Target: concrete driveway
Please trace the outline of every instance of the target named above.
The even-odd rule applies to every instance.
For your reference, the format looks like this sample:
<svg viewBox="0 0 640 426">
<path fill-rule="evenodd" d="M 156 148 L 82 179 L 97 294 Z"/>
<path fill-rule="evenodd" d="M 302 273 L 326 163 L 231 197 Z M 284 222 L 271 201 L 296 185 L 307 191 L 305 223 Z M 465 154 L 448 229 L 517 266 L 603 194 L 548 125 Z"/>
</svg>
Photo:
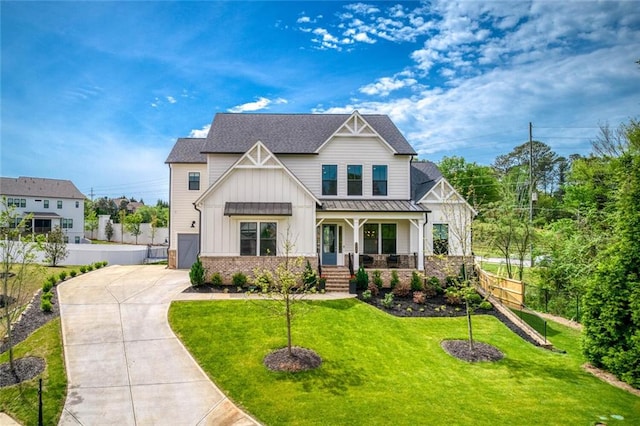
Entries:
<svg viewBox="0 0 640 426">
<path fill-rule="evenodd" d="M 68 379 L 68 393 L 60 425 L 256 425 L 255 421 L 236 407 L 212 383 L 172 332 L 166 319 L 170 301 L 189 285 L 187 271 L 166 270 L 164 266 L 144 266 L 111 266 L 82 275 L 62 284 L 58 288 L 66 368 Z"/>
</svg>

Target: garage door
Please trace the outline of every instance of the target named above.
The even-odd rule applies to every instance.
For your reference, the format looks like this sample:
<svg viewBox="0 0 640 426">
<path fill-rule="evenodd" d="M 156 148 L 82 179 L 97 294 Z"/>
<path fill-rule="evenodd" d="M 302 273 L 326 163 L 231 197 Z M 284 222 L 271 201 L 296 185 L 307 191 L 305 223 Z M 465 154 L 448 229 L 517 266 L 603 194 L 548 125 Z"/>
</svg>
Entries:
<svg viewBox="0 0 640 426">
<path fill-rule="evenodd" d="M 178 259 L 177 265 L 178 269 L 190 269 L 193 263 L 197 260 L 197 256 L 199 251 L 199 234 L 178 234 L 177 260 Z"/>
</svg>

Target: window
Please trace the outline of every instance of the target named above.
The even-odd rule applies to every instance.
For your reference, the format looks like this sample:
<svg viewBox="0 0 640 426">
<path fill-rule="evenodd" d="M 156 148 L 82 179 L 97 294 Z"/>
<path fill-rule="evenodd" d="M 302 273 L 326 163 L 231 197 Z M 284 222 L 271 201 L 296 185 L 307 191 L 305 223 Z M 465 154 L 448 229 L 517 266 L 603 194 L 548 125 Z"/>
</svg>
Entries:
<svg viewBox="0 0 640 426">
<path fill-rule="evenodd" d="M 189 178 L 188 176 L 189 181 L 188 186 L 189 184 L 189 190 L 199 190 L 200 188 L 200 173 L 198 172 L 189 172 Z"/>
<path fill-rule="evenodd" d="M 44 200 L 43 203 L 43 207 L 47 209 L 49 208 L 49 200 Z"/>
<path fill-rule="evenodd" d="M 386 196 L 387 194 L 387 165 L 373 165 L 372 173 L 373 177 L 372 186 L 372 194 Z"/>
<path fill-rule="evenodd" d="M 382 249 L 382 254 L 396 254 L 396 237 L 397 235 L 396 224 L 381 224 Z"/>
<path fill-rule="evenodd" d="M 448 255 L 448 224 L 433 224 L 433 253 L 436 255 Z"/>
<path fill-rule="evenodd" d="M 75 236 L 74 240 L 75 244 L 80 244 L 80 238 L 79 236 Z"/>
<path fill-rule="evenodd" d="M 322 165 L 322 195 L 337 195 L 337 165 Z"/>
<path fill-rule="evenodd" d="M 63 202 L 60 200 L 58 200 L 57 203 L 57 209 L 62 209 L 63 206 Z"/>
<path fill-rule="evenodd" d="M 245 256 L 255 256 L 259 254 L 261 256 L 275 256 L 277 249 L 277 223 L 273 222 L 240 222 L 240 255 Z M 258 228 L 261 230 L 258 239 Z"/>
<path fill-rule="evenodd" d="M 21 208 L 19 207 L 25 208 L 26 206 L 26 199 L 14 198 L 7 198 L 7 205 L 8 207 L 12 207 Z"/>
<path fill-rule="evenodd" d="M 362 195 L 362 165 L 348 165 L 347 167 L 348 195 Z"/>
<path fill-rule="evenodd" d="M 20 202 L 20 206 L 21 208 L 25 208 L 26 206 L 26 199 L 21 199 Z"/>
<path fill-rule="evenodd" d="M 364 243 L 364 247 L 363 254 L 378 254 L 378 224 L 364 224 L 363 231 Z"/>
<path fill-rule="evenodd" d="M 364 249 L 363 253 L 368 254 L 397 254 L 397 228 L 396 224 L 388 224 L 366 223 L 363 228 Z M 380 246 L 381 250 L 378 249 Z"/>
<path fill-rule="evenodd" d="M 62 229 L 72 229 L 73 227 L 73 219 L 71 218 L 67 219 L 63 218 L 62 221 Z"/>
<path fill-rule="evenodd" d="M 79 208 L 79 201 L 75 201 L 75 207 L 78 208 Z"/>
</svg>

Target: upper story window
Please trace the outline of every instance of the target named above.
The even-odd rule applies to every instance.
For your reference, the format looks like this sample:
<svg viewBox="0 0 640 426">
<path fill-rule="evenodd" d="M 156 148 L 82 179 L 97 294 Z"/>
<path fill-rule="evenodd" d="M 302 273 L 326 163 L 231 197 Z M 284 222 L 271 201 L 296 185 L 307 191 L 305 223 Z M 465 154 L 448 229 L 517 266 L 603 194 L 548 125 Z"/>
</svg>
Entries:
<svg viewBox="0 0 640 426">
<path fill-rule="evenodd" d="M 43 207 L 47 209 L 49 208 L 49 200 L 44 200 L 43 203 Z"/>
<path fill-rule="evenodd" d="M 373 165 L 372 170 L 372 195 L 378 195 L 387 196 L 387 165 Z"/>
<path fill-rule="evenodd" d="M 337 195 L 337 165 L 322 165 L 322 195 Z"/>
<path fill-rule="evenodd" d="M 78 208 L 79 208 L 79 201 L 75 201 L 75 207 Z"/>
<path fill-rule="evenodd" d="M 24 208 L 26 207 L 26 199 L 14 198 L 7 198 L 7 204 L 9 207 Z"/>
<path fill-rule="evenodd" d="M 63 201 L 59 200 L 57 202 L 57 209 L 62 209 L 63 205 Z"/>
<path fill-rule="evenodd" d="M 347 178 L 348 186 L 347 191 L 348 195 L 362 195 L 362 165 L 347 165 Z"/>
<path fill-rule="evenodd" d="M 189 184 L 189 190 L 199 190 L 200 188 L 200 173 L 198 172 L 189 172 L 189 181 L 188 186 Z"/>
</svg>

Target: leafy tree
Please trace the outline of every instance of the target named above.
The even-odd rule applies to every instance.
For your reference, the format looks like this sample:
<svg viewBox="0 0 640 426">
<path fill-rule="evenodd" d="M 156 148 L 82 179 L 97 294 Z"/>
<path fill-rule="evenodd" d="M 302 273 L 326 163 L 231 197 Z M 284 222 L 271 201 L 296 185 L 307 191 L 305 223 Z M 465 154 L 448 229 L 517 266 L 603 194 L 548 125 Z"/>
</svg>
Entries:
<svg viewBox="0 0 640 426">
<path fill-rule="evenodd" d="M 561 161 L 557 154 L 545 143 L 538 141 L 526 142 L 515 147 L 510 153 L 498 156 L 494 162 L 493 167 L 502 177 L 508 174 L 515 168 L 526 167 L 527 173 L 530 164 L 531 148 L 533 152 L 533 177 L 534 187 L 547 193 L 551 193 L 559 186 L 558 171 L 558 166 Z"/>
<path fill-rule="evenodd" d="M 135 237 L 135 244 L 138 244 L 138 236 L 142 234 L 141 226 L 142 220 L 142 216 L 136 213 L 126 216 L 124 219 L 124 224 L 127 231 L 128 232 Z"/>
<path fill-rule="evenodd" d="M 475 208 L 480 212 L 487 204 L 499 201 L 500 197 L 500 192 L 499 183 L 495 172 L 491 167 L 478 165 L 476 162 L 468 163 L 463 157 L 453 157 L 444 157 L 438 165 L 438 167 L 449 183 Z"/>
<path fill-rule="evenodd" d="M 93 240 L 94 236 L 94 231 L 98 228 L 99 224 L 98 216 L 97 215 L 95 211 L 96 210 L 90 209 L 86 215 L 85 213 L 85 230 L 91 232 L 91 237 Z"/>
<path fill-rule="evenodd" d="M 109 215 L 112 219 L 116 218 L 118 211 L 118 207 L 114 201 L 107 198 L 108 197 L 104 197 L 96 200 L 93 204 L 97 215 Z"/>
<path fill-rule="evenodd" d="M 633 120 L 624 127 L 629 149 L 619 157 L 611 160 L 615 173 L 616 188 L 615 195 L 615 211 L 611 216 L 614 221 L 614 230 L 612 242 L 599 258 L 598 268 L 588 283 L 584 301 L 584 335 L 583 350 L 588 360 L 598 367 L 603 367 L 634 387 L 640 387 L 640 216 L 637 209 L 640 198 L 640 122 Z"/>
<path fill-rule="evenodd" d="M 121 243 L 123 243 L 124 233 L 124 228 L 125 220 L 127 215 L 126 206 L 125 209 L 123 209 L 119 210 L 118 215 L 121 231 Z"/>
<path fill-rule="evenodd" d="M 9 206 L 5 197 L 2 197 L 2 202 L 0 214 L 0 250 L 1 262 L 0 277 L 2 284 L 1 304 L 3 313 L 4 327 L 8 344 L 9 359 L 10 367 L 13 373 L 17 378 L 13 349 L 14 343 L 11 325 L 20 313 L 19 306 L 24 306 L 28 301 L 29 295 L 25 292 L 26 283 L 34 279 L 36 275 L 35 255 L 41 248 L 39 239 L 33 242 L 21 237 L 21 233 L 32 219 L 31 215 L 21 217 L 15 210 L 14 206 Z"/>
<path fill-rule="evenodd" d="M 67 248 L 67 244 L 65 241 L 65 236 L 60 227 L 56 226 L 48 235 L 46 241 L 43 245 L 43 250 L 45 254 L 45 260 L 50 263 L 50 265 L 54 267 L 68 256 L 69 252 Z"/>
</svg>

